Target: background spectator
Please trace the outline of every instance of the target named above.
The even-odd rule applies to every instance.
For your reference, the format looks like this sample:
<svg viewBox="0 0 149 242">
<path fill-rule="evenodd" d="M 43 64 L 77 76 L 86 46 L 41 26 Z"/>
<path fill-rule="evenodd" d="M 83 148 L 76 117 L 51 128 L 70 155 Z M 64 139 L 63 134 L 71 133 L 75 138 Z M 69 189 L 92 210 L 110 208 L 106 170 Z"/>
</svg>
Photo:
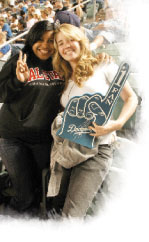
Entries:
<svg viewBox="0 0 149 242">
<path fill-rule="evenodd" d="M 53 5 L 50 3 L 49 3 L 45 5 L 45 8 L 48 13 L 48 19 L 51 23 L 54 22 L 55 11 L 53 11 Z"/>
<path fill-rule="evenodd" d="M 71 0 L 66 0 L 64 1 L 63 2 L 63 6 L 67 8 L 68 9 L 72 8 L 73 4 L 69 1 Z"/>
<path fill-rule="evenodd" d="M 30 29 L 37 21 L 37 19 L 35 19 L 34 14 L 34 12 L 29 12 L 28 15 L 27 25 L 27 29 Z"/>
<path fill-rule="evenodd" d="M 26 22 L 22 19 L 19 19 L 18 22 L 18 30 L 17 35 L 19 35 L 25 32 L 26 30 L 27 32 L 27 26 Z M 19 43 L 23 44 L 25 41 L 25 34 L 24 36 L 16 40 L 15 43 Z"/>
<path fill-rule="evenodd" d="M 18 30 L 18 22 L 17 15 L 15 14 L 13 14 L 11 18 L 11 22 L 10 27 L 13 33 L 14 31 L 16 33 Z"/>
<path fill-rule="evenodd" d="M 47 9 L 43 9 L 42 11 L 41 9 L 41 14 L 42 20 L 48 20 L 49 14 L 48 15 L 48 10 Z"/>
<path fill-rule="evenodd" d="M 82 5 L 77 6 L 77 8 L 73 11 L 80 17 L 82 17 L 84 13 L 86 13 L 87 2 L 86 4 L 81 4 L 83 1 L 84 0 L 76 0 L 73 5 L 73 7 L 79 4 L 80 4 Z"/>
<path fill-rule="evenodd" d="M 7 45 L 3 46 L 5 47 L 0 48 L 0 60 L 6 61 L 10 56 L 11 54 L 11 48 L 9 44 Z M 0 45 L 4 44 L 6 41 L 6 34 L 4 32 L 0 32 Z"/>
<path fill-rule="evenodd" d="M 39 9 L 36 9 L 34 13 L 34 18 L 38 21 L 42 20 L 41 19 L 41 13 Z"/>
<path fill-rule="evenodd" d="M 27 15 L 22 9 L 20 12 L 20 18 L 22 18 L 25 22 L 27 19 Z"/>
<path fill-rule="evenodd" d="M 5 20 L 4 17 L 0 17 L 0 25 L 2 29 L 3 30 L 1 31 L 6 33 L 6 37 L 8 41 L 12 36 L 12 32 L 10 27 L 6 22 L 5 24 Z"/>
<path fill-rule="evenodd" d="M 54 8 L 56 12 L 60 11 L 64 11 L 67 10 L 67 7 L 64 7 L 63 4 L 62 0 L 55 0 Z"/>
</svg>

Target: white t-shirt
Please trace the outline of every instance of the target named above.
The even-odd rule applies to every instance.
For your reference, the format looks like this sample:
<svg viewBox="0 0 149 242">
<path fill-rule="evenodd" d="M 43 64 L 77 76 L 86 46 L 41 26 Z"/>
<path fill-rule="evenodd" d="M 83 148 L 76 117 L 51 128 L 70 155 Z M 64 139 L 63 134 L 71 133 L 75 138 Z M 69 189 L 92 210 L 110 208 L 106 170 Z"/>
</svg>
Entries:
<svg viewBox="0 0 149 242">
<path fill-rule="evenodd" d="M 49 17 L 51 18 L 54 18 L 55 14 L 54 10 L 53 12 L 52 10 L 50 15 L 49 13 Z"/>
<path fill-rule="evenodd" d="M 109 85 L 113 80 L 118 70 L 118 66 L 114 63 L 109 63 L 111 64 L 98 65 L 100 66 L 95 67 L 95 70 L 93 76 L 91 76 L 85 83 L 84 81 L 84 86 L 82 87 L 81 88 L 76 85 L 74 81 L 70 80 L 67 88 L 63 94 L 62 93 L 61 102 L 62 106 L 65 107 L 70 99 L 75 96 L 80 96 L 86 94 L 86 93 L 93 94 L 97 93 L 97 92 L 105 96 L 109 88 Z M 100 144 L 110 144 L 113 140 L 114 139 L 115 141 L 115 132 L 112 132 L 108 134 L 103 136 L 100 136 Z"/>
<path fill-rule="evenodd" d="M 37 21 L 37 20 L 33 18 L 27 21 L 27 29 L 30 29 Z"/>
<path fill-rule="evenodd" d="M 15 4 L 15 0 L 9 0 L 9 4 L 12 6 L 16 5 Z"/>
<path fill-rule="evenodd" d="M 110 82 L 113 80 L 118 70 L 118 66 L 114 63 L 109 63 L 111 64 L 98 65 L 100 66 L 95 67 L 95 70 L 93 76 L 92 76 L 85 82 L 83 87 L 78 87 L 73 80 L 69 80 L 69 83 L 67 89 L 62 95 L 61 99 L 61 103 L 63 107 L 66 107 L 67 104 L 70 99 L 75 96 L 80 96 L 85 94 L 86 93 L 93 94 L 98 92 L 99 93 L 103 95 L 105 95 L 109 87 Z"/>
</svg>

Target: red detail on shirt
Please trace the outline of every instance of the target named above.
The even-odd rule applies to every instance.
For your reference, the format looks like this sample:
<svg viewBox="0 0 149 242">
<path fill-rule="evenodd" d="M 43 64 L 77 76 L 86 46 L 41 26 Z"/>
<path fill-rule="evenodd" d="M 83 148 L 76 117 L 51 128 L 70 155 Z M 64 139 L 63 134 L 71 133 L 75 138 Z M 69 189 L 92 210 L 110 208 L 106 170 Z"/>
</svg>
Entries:
<svg viewBox="0 0 149 242">
<path fill-rule="evenodd" d="M 50 80 L 50 78 L 48 74 L 48 71 L 43 71 L 44 78 L 47 80 Z"/>
<path fill-rule="evenodd" d="M 44 79 L 44 75 L 42 73 L 40 76 L 39 72 L 39 68 L 37 66 L 35 69 L 37 76 L 36 75 L 37 79 Z"/>
<path fill-rule="evenodd" d="M 38 79 L 36 77 L 36 73 L 35 73 L 33 68 L 30 68 L 30 73 L 28 81 L 28 82 Z"/>
<path fill-rule="evenodd" d="M 39 68 L 37 67 L 35 68 L 30 68 L 30 72 L 28 82 L 30 82 L 36 80 L 42 79 L 50 81 L 50 80 L 61 79 L 57 72 L 55 71 L 46 71 L 42 70 L 42 74 L 39 73 Z"/>
<path fill-rule="evenodd" d="M 53 71 L 55 79 L 60 79 L 60 77 L 56 71 Z"/>
</svg>

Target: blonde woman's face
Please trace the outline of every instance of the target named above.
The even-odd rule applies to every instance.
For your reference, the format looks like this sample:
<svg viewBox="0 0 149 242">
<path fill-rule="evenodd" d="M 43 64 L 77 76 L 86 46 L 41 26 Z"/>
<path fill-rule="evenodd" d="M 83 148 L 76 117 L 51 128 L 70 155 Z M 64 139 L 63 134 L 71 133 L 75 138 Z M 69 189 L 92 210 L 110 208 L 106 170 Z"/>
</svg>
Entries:
<svg viewBox="0 0 149 242">
<path fill-rule="evenodd" d="M 59 32 L 56 37 L 56 42 L 58 47 L 58 51 L 59 53 L 62 57 L 64 59 L 70 63 L 73 62 L 77 62 L 80 55 L 80 46 L 79 42 L 73 39 L 70 39 L 66 38 L 64 34 L 60 32 Z"/>
</svg>

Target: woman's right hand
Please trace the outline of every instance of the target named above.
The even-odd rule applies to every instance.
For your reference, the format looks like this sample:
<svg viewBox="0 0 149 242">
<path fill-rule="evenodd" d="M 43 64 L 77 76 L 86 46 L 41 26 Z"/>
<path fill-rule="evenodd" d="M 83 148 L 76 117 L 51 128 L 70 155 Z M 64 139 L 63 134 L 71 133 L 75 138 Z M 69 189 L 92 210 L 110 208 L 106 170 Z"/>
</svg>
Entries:
<svg viewBox="0 0 149 242">
<path fill-rule="evenodd" d="M 19 58 L 17 62 L 16 73 L 17 79 L 22 82 L 24 82 L 28 80 L 29 76 L 29 72 L 28 67 L 26 63 L 26 62 L 27 57 L 25 53 L 23 57 L 22 51 L 20 51 L 19 56 Z"/>
</svg>

